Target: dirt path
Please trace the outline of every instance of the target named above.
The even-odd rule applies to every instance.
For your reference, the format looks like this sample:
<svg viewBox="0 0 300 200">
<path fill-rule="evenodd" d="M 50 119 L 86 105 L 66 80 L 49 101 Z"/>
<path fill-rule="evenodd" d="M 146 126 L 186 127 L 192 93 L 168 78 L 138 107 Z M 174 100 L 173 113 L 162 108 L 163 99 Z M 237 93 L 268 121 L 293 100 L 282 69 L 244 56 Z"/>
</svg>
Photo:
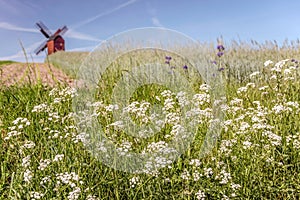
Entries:
<svg viewBox="0 0 300 200">
<path fill-rule="evenodd" d="M 0 86 L 9 86 L 17 84 L 17 85 L 21 85 L 25 83 L 30 83 L 35 84 L 39 80 L 45 85 L 54 86 L 59 83 L 66 84 L 71 86 L 74 85 L 74 81 L 65 74 L 59 69 L 51 65 L 43 63 L 28 63 L 30 64 L 22 63 L 14 63 L 4 66 L 0 66 Z"/>
</svg>

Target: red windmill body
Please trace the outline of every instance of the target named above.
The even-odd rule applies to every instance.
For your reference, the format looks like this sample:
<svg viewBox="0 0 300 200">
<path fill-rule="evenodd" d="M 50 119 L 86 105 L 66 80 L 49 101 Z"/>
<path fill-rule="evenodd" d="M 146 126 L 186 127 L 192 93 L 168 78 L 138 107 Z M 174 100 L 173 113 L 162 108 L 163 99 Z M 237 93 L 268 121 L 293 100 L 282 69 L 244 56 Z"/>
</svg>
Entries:
<svg viewBox="0 0 300 200">
<path fill-rule="evenodd" d="M 39 29 L 46 38 L 49 38 L 41 44 L 35 51 L 36 55 L 43 51 L 47 48 L 48 55 L 49 55 L 56 52 L 57 51 L 64 51 L 65 49 L 65 42 L 62 36 L 68 29 L 66 26 L 64 26 L 60 29 L 58 29 L 53 35 L 50 31 L 42 22 L 37 22 L 36 24 Z"/>
</svg>

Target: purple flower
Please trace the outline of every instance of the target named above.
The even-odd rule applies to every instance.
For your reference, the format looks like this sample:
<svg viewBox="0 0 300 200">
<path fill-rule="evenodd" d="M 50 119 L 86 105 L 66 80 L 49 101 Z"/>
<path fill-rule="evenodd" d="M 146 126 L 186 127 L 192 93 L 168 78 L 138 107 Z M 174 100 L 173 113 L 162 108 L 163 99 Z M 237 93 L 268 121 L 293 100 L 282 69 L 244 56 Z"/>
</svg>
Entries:
<svg viewBox="0 0 300 200">
<path fill-rule="evenodd" d="M 169 56 L 166 56 L 165 59 L 169 61 L 173 58 Z"/>
<path fill-rule="evenodd" d="M 187 64 L 186 66 L 185 64 L 183 67 L 184 70 L 187 70 L 188 68 Z"/>
<path fill-rule="evenodd" d="M 221 44 L 220 43 L 217 47 L 218 50 L 220 51 L 224 51 L 225 49 L 223 45 Z"/>
<path fill-rule="evenodd" d="M 168 60 L 166 60 L 165 63 L 169 65 L 170 65 L 170 61 Z"/>
<path fill-rule="evenodd" d="M 294 59 L 292 59 L 291 62 L 293 62 L 297 64 L 298 62 L 298 60 Z"/>
<path fill-rule="evenodd" d="M 223 71 L 225 69 L 222 67 L 217 70 L 219 71 Z"/>
<path fill-rule="evenodd" d="M 225 54 L 222 52 L 218 52 L 217 55 L 219 57 L 223 56 Z"/>
<path fill-rule="evenodd" d="M 216 65 L 218 63 L 215 61 L 211 61 L 213 62 L 211 63 Z"/>
</svg>

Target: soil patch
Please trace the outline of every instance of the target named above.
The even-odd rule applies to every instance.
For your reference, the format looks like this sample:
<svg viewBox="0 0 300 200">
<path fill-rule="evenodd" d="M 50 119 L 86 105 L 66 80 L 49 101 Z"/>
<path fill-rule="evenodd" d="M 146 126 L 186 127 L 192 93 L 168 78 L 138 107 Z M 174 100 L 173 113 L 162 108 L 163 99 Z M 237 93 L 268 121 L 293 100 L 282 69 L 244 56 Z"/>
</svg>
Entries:
<svg viewBox="0 0 300 200">
<path fill-rule="evenodd" d="M 11 64 L 0 66 L 0 86 L 6 86 L 6 87 L 14 85 L 20 85 L 28 83 L 32 84 L 36 84 L 40 82 L 44 85 L 48 85 L 53 87 L 59 84 L 65 84 L 70 86 L 74 86 L 74 80 L 69 77 L 61 70 L 57 68 L 50 64 L 42 63 L 15 63 Z"/>
</svg>

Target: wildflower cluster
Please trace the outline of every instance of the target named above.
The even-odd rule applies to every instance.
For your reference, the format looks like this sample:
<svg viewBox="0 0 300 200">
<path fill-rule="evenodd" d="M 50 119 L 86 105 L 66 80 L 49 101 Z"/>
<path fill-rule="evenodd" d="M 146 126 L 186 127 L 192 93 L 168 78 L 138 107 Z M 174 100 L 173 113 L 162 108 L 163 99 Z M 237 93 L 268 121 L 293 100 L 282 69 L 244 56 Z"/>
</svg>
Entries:
<svg viewBox="0 0 300 200">
<path fill-rule="evenodd" d="M 218 52 L 217 55 L 219 57 L 223 56 L 224 55 L 224 51 L 225 49 L 223 45 L 221 44 L 220 43 L 217 47 Z"/>
<path fill-rule="evenodd" d="M 220 59 L 224 54 L 225 48 L 222 44 L 218 44 L 220 45 L 217 45 L 217 51 L 218 51 L 216 55 L 217 56 L 216 60 L 211 61 L 211 62 L 213 65 L 217 65 L 218 67 L 218 71 L 224 71 L 225 67 L 224 69 L 224 66 L 221 65 L 221 61 Z"/>
<path fill-rule="evenodd" d="M 171 64 L 172 57 L 170 56 L 165 56 L 165 64 L 166 64 L 171 68 L 169 69 L 174 70 L 176 67 L 172 65 Z M 189 69 L 188 64 L 187 66 L 186 64 L 182 66 L 183 71 L 186 73 L 188 72 L 188 67 Z"/>
<path fill-rule="evenodd" d="M 72 88 L 66 88 L 61 90 L 53 89 L 49 94 L 50 101 L 45 102 L 32 107 L 32 118 L 38 119 L 39 124 L 32 123 L 29 117 L 25 118 L 19 117 L 12 121 L 12 125 L 8 127 L 9 132 L 6 135 L 5 139 L 8 143 L 15 144 L 14 148 L 18 151 L 21 158 L 20 168 L 19 172 L 22 176 L 22 180 L 27 186 L 29 190 L 24 190 L 24 195 L 31 199 L 43 199 L 47 195 L 47 191 L 53 191 L 52 197 L 59 196 L 63 193 L 67 193 L 66 198 L 70 200 L 79 199 L 80 195 L 82 195 L 84 182 L 80 179 L 79 175 L 74 172 L 58 172 L 63 170 L 59 167 L 65 162 L 65 155 L 63 152 L 69 148 L 64 146 L 64 149 L 57 149 L 57 144 L 61 145 L 64 143 L 70 147 L 73 144 L 79 143 L 81 135 L 76 131 L 77 129 L 73 123 L 73 118 L 75 114 L 64 108 L 64 104 L 68 104 L 76 94 L 76 90 Z M 34 136 L 30 136 L 33 129 L 33 127 L 41 132 L 40 133 L 36 132 Z M 94 195 L 87 193 L 91 199 L 97 199 Z M 40 144 L 43 140 L 45 145 L 41 146 Z M 76 148 L 82 148 L 79 144 Z M 55 149 L 54 151 L 50 149 Z"/>
<path fill-rule="evenodd" d="M 30 125 L 30 121 L 26 118 L 19 117 L 12 122 L 12 126 L 8 127 L 9 131 L 7 134 L 7 135 L 4 139 L 4 140 L 8 140 L 12 137 L 17 136 L 22 134 L 24 128 L 29 126 Z"/>
<path fill-rule="evenodd" d="M 174 92 L 167 89 L 160 90 L 151 100 L 131 99 L 128 105 L 119 105 L 106 101 L 89 102 L 82 112 L 74 113 L 71 108 L 72 98 L 77 96 L 76 90 L 72 88 L 54 89 L 44 97 L 36 95 L 37 103 L 33 105 L 27 104 L 13 109 L 10 104 L 1 104 L 4 99 L 0 90 L 0 109 L 6 105 L 10 110 L 19 109 L 8 121 L 1 111 L 0 140 L 1 151 L 0 198 L 7 199 L 85 199 L 90 200 L 106 198 L 121 199 L 165 198 L 182 199 L 254 199 L 258 198 L 271 199 L 297 199 L 299 195 L 299 164 L 300 134 L 299 123 L 300 119 L 299 82 L 299 62 L 295 59 L 285 59 L 278 62 L 267 60 L 259 69 L 249 72 L 246 78 L 250 82 L 229 82 L 225 89 L 228 95 L 219 99 L 215 99 L 210 85 L 204 84 L 197 88 L 197 93 L 191 94 L 181 91 Z M 97 134 L 91 135 L 87 133 L 97 120 L 105 133 L 102 141 L 91 143 L 93 137 L 98 138 Z M 129 168 L 141 164 L 143 170 L 127 173 L 109 168 L 121 165 Z M 216 138 L 209 130 L 215 120 L 220 120 L 221 136 Z M 222 112 L 225 119 L 214 119 L 215 112 Z M 219 58 L 223 56 L 225 48 L 218 44 Z M 217 141 L 207 154 L 202 154 L 213 141 Z M 166 57 L 166 64 L 170 64 L 176 58 Z M 212 105 L 221 105 L 219 110 L 212 109 Z M 111 157 L 111 147 L 115 148 L 114 157 Z M 134 157 L 141 154 L 142 162 Z M 92 153 L 86 150 L 90 146 L 94 149 Z M 105 161 L 110 161 L 113 165 L 105 165 Z M 181 156 L 180 149 L 187 149 Z M 109 146 L 104 142 L 108 141 L 113 145 Z M 129 131 L 137 135 L 127 135 Z M 25 115 L 15 116 L 19 112 Z M 122 162 L 127 159 L 132 162 Z M 98 161 L 99 156 L 103 162 Z M 86 126 L 86 130 L 80 128 Z"/>
</svg>

